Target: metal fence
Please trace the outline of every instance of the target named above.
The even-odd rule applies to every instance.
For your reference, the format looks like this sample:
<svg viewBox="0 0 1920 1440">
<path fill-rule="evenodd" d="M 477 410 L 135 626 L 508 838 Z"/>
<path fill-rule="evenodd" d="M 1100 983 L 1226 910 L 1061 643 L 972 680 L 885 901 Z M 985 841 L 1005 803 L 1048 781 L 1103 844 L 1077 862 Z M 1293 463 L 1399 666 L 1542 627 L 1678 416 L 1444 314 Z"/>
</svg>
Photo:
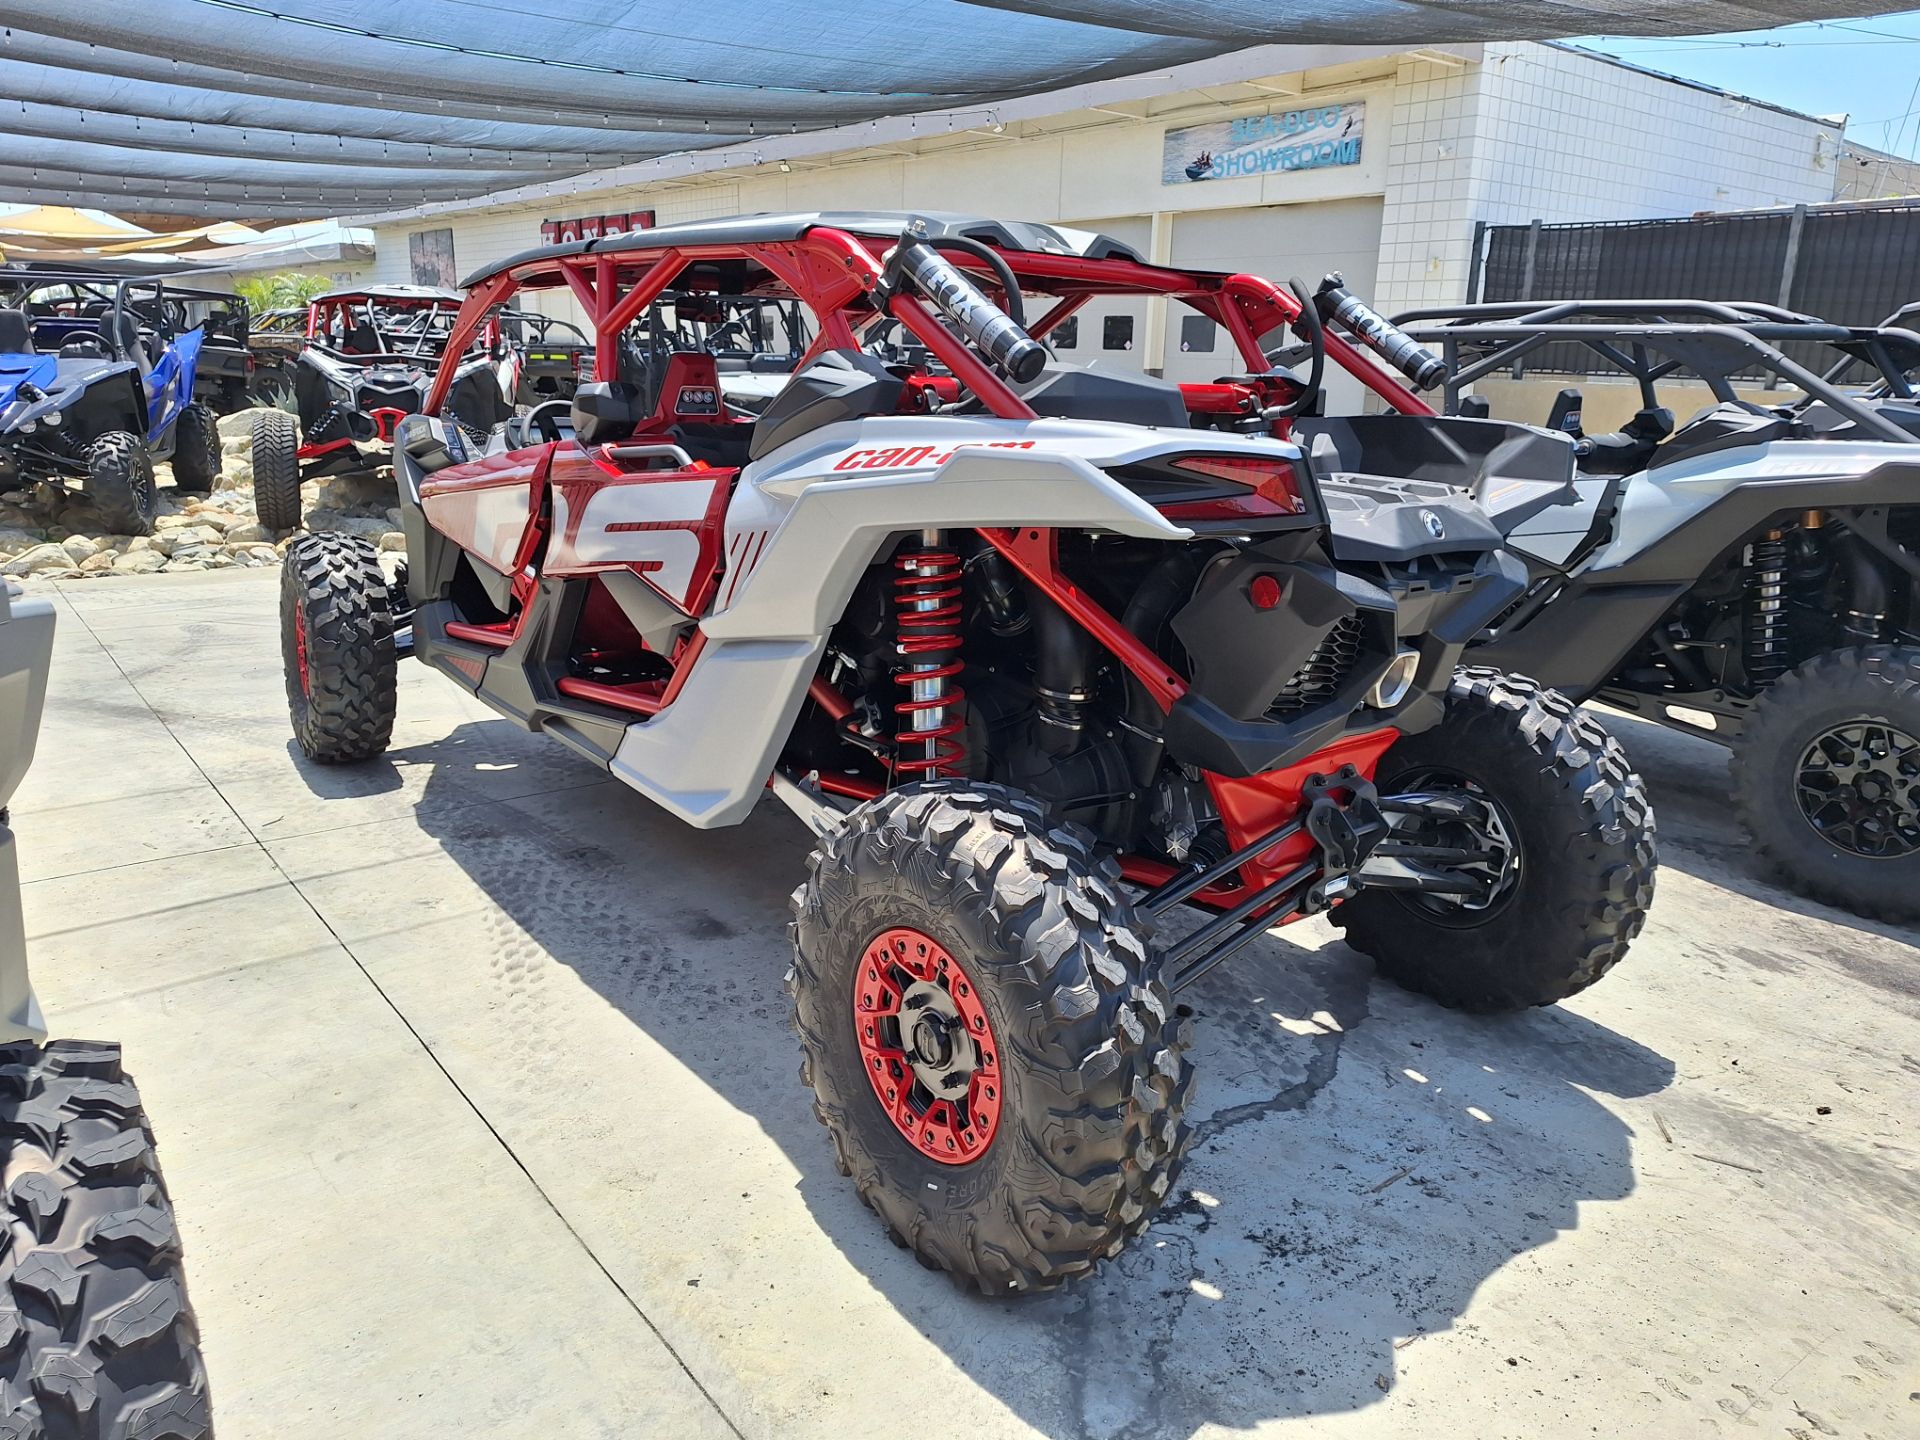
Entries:
<svg viewBox="0 0 1920 1440">
<path fill-rule="evenodd" d="M 1845 325 L 1872 325 L 1920 298 L 1920 200 L 1857 205 L 1821 206 L 1676 219 L 1561 225 L 1478 225 L 1468 295 L 1474 301 L 1677 298 L 1770 303 Z M 1578 346 L 1554 345 L 1527 358 L 1526 369 L 1577 374 L 1591 371 L 1593 357 Z"/>
</svg>

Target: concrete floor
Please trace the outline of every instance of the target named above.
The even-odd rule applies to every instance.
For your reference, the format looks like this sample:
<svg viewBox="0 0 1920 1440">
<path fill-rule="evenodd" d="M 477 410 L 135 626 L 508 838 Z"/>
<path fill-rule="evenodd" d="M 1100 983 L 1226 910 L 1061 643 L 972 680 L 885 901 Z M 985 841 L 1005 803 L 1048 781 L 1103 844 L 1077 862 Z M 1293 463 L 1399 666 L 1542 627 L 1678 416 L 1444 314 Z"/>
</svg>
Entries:
<svg viewBox="0 0 1920 1440">
<path fill-rule="evenodd" d="M 799 1084 L 783 996 L 786 902 L 808 848 L 800 826 L 771 804 L 738 831 L 688 831 L 550 743 L 520 733 L 420 667 L 404 666 L 394 750 L 366 768 L 324 771 L 295 760 L 284 717 L 273 573 L 225 573 L 67 585 L 40 757 L 14 806 L 37 984 L 58 1033 L 121 1039 L 145 1093 L 179 1212 L 222 1437 L 845 1436 L 901 1425 L 943 1436 L 1685 1436 L 1890 1437 L 1920 1433 L 1920 960 L 1914 936 L 1788 897 L 1757 879 L 1727 805 L 1721 751 L 1619 720 L 1659 805 L 1665 867 L 1650 929 L 1617 974 L 1570 1006 L 1499 1021 L 1466 1020 L 1371 981 L 1369 965 L 1317 925 L 1289 930 L 1198 987 L 1199 1134 L 1173 1205 L 1123 1261 L 1065 1295 L 1008 1304 L 968 1298 L 894 1249 L 837 1174 Z"/>
</svg>

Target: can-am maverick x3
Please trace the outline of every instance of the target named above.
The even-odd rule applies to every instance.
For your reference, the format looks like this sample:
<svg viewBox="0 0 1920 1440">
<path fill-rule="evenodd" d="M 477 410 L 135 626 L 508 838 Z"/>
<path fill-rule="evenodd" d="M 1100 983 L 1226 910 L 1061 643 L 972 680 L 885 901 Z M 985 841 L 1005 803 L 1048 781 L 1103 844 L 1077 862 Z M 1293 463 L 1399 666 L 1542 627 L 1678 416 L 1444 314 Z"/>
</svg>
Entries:
<svg viewBox="0 0 1920 1440">
<path fill-rule="evenodd" d="M 313 760 L 358 761 L 386 746 L 394 720 L 396 655 L 412 653 L 518 723 L 551 735 L 693 826 L 736 825 L 771 787 L 820 837 L 796 897 L 791 988 L 805 1071 L 841 1167 L 905 1245 L 991 1293 L 1050 1287 L 1120 1250 L 1167 1196 L 1187 1138 L 1188 1025 L 1174 995 L 1280 923 L 1327 912 L 1390 977 L 1454 1006 L 1491 1011 L 1557 1002 L 1601 978 L 1640 928 L 1653 883 L 1653 825 L 1638 781 L 1602 728 L 1530 681 L 1454 666 L 1466 641 L 1519 595 L 1525 579 L 1487 512 L 1448 483 L 1469 481 L 1489 506 L 1525 508 L 1565 498 L 1574 471 L 1566 437 L 1489 423 L 1472 458 L 1429 481 L 1403 478 L 1394 441 L 1338 476 L 1317 474 L 1283 432 L 1318 387 L 1266 367 L 1258 337 L 1293 323 L 1402 410 L 1407 431 L 1445 423 L 1323 319 L 1315 300 L 1256 278 L 1153 267 L 1108 238 L 1050 227 L 938 216 L 803 214 L 693 223 L 522 253 L 476 276 L 447 346 L 451 357 L 516 291 L 567 286 L 593 310 L 597 378 L 572 400 L 504 421 L 476 444 L 452 359 L 395 445 L 408 547 L 404 584 L 388 587 L 371 546 L 350 535 L 304 536 L 287 553 L 282 642 L 294 735 Z M 620 373 L 621 334 L 668 287 L 796 297 L 816 319 L 812 348 L 778 398 L 750 422 L 731 416 L 711 353 L 675 353 L 642 384 Z M 1052 363 L 1043 337 L 1091 297 L 1177 297 L 1228 329 L 1253 373 L 1190 387 Z M 861 335 L 890 318 L 905 326 L 963 390 L 949 405 L 921 374 L 863 352 Z M 1421 375 L 1432 365 L 1348 296 L 1324 305 Z M 1047 297 L 1046 314 L 1025 323 L 1026 296 Z"/>
<path fill-rule="evenodd" d="M 1897 919 L 1920 915 L 1920 455 L 1920 410 L 1911 377 L 1920 366 L 1920 333 L 1896 327 L 1843 327 L 1766 305 L 1668 300 L 1484 304 L 1419 311 L 1400 320 L 1452 361 L 1451 408 L 1470 415 L 1487 413 L 1473 383 L 1531 359 L 1559 370 L 1617 372 L 1635 381 L 1642 409 L 1615 434 L 1586 434 L 1581 390 L 1562 390 L 1548 424 L 1574 436 L 1579 458 L 1578 501 L 1525 519 L 1508 537 L 1531 571 L 1527 596 L 1492 625 L 1472 658 L 1522 671 L 1579 699 L 1593 698 L 1732 747 L 1735 803 L 1757 846 L 1789 885 L 1859 913 Z M 1677 428 L 1661 387 L 1681 378 L 1704 383 L 1714 403 Z"/>
<path fill-rule="evenodd" d="M 420 286 L 389 286 L 327 292 L 309 305 L 305 343 L 291 369 L 296 415 L 272 408 L 254 416 L 251 441 L 256 512 L 261 524 L 272 530 L 289 529 L 301 523 L 301 482 L 326 474 L 370 473 L 387 462 L 396 423 L 420 408 L 441 358 L 450 327 L 464 297 L 461 292 Z M 482 431 L 509 415 L 518 385 L 518 355 L 501 337 L 496 316 L 473 346 L 458 354 L 459 377 L 476 380 L 467 403 Z"/>
</svg>

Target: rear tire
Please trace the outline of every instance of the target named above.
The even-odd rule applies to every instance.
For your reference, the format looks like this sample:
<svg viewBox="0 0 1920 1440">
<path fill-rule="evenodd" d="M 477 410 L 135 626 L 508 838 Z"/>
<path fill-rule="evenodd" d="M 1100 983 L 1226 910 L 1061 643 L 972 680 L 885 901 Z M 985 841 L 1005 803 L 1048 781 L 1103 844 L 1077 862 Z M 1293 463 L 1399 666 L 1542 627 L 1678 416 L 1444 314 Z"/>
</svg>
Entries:
<svg viewBox="0 0 1920 1440">
<path fill-rule="evenodd" d="M 300 485 L 298 421 L 283 410 L 274 409 L 257 413 L 252 420 L 251 445 L 255 505 L 258 522 L 272 532 L 295 529 L 303 519 Z"/>
<path fill-rule="evenodd" d="M 1353 948 L 1372 957 L 1383 975 L 1450 1008 L 1489 1013 L 1554 1004 L 1594 984 L 1618 962 L 1642 927 L 1653 892 L 1656 861 L 1654 820 L 1642 783 L 1611 734 L 1562 695 L 1532 681 L 1481 667 L 1455 673 L 1443 724 L 1395 744 L 1379 767 L 1375 782 L 1381 795 L 1464 785 L 1494 804 L 1518 859 L 1505 888 L 1480 910 L 1409 892 L 1365 890 L 1329 915 Z"/>
<path fill-rule="evenodd" d="M 1787 885 L 1814 898 L 1864 916 L 1896 921 L 1920 917 L 1920 851 L 1876 857 L 1848 848 L 1841 835 L 1822 833 L 1801 803 L 1799 781 L 1803 765 L 1817 741 L 1840 730 L 1853 734 L 1853 721 L 1911 738 L 1920 737 L 1920 649 L 1882 645 L 1838 651 L 1809 660 L 1768 687 L 1757 700 L 1752 720 L 1734 747 L 1731 771 L 1737 810 L 1761 855 Z M 1920 756 L 1889 767 L 1894 814 L 1920 803 Z M 1823 818 L 1841 818 L 1845 806 L 1836 805 Z M 1864 837 L 1850 831 L 1844 836 L 1858 846 Z M 1872 822 L 1872 804 L 1858 810 Z M 1902 782 L 1915 787 L 1909 803 Z"/>
<path fill-rule="evenodd" d="M 391 597 L 374 547 L 362 537 L 327 532 L 301 536 L 290 546 L 284 559 L 281 599 L 283 653 L 290 718 L 296 740 L 307 757 L 323 764 L 351 763 L 372 758 L 388 748 L 396 711 L 396 664 Z"/>
<path fill-rule="evenodd" d="M 175 449 L 172 466 L 176 490 L 187 493 L 205 493 L 211 490 L 220 474 L 222 459 L 221 443 L 217 428 L 217 418 L 210 406 L 197 402 L 182 411 L 175 424 Z"/>
<path fill-rule="evenodd" d="M 153 533 L 158 501 L 152 462 L 140 437 L 126 432 L 104 432 L 86 448 L 87 494 L 109 533 L 139 536 Z"/>
<path fill-rule="evenodd" d="M 50 1440 L 201 1440 L 211 1434 L 207 1385 L 185 1283 L 173 1213 L 135 1087 L 122 1071 L 118 1045 L 57 1041 L 0 1046 L 0 1114 L 7 1210 L 0 1233 L 8 1242 L 0 1251 L 0 1435 Z"/>
<path fill-rule="evenodd" d="M 1043 808 L 1019 793 L 996 785 L 943 781 L 909 786 L 863 805 L 812 854 L 807 881 L 795 893 L 795 961 L 789 981 L 816 1117 L 829 1129 L 839 1165 L 898 1240 L 927 1264 L 994 1295 L 1052 1288 L 1091 1268 L 1143 1231 L 1168 1193 L 1184 1152 L 1192 1070 L 1184 1059 L 1190 1023 L 1176 1010 L 1111 863 L 1095 860 L 1085 831 L 1052 827 Z M 983 1123 L 971 1092 L 959 1114 L 991 1128 L 975 1158 L 960 1164 L 936 1159 L 946 1141 L 911 1140 L 881 1094 L 889 1079 L 872 1080 L 858 1025 L 908 1017 L 912 996 L 889 1013 L 869 1015 L 865 987 L 888 934 L 918 933 L 954 966 L 944 983 L 961 998 L 957 1063 L 942 1055 L 938 1068 L 996 1066 L 1000 1088 Z M 926 1092 L 912 1071 L 900 1071 L 910 1107 Z M 943 1118 L 935 1102 L 919 1113 L 930 1128 Z"/>
</svg>

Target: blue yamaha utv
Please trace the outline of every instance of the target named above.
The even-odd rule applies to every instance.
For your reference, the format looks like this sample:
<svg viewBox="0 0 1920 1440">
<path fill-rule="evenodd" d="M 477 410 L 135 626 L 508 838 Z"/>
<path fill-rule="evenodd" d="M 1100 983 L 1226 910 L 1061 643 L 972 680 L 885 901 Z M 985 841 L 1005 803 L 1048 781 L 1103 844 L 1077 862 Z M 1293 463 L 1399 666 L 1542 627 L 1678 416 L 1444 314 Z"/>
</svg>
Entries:
<svg viewBox="0 0 1920 1440">
<path fill-rule="evenodd" d="M 219 474 L 221 455 L 214 411 L 192 398 L 204 329 L 186 325 L 184 307 L 169 301 L 164 285 L 81 270 L 0 269 L 0 489 L 41 480 L 84 491 L 99 512 L 103 528 L 116 533 L 151 534 L 158 505 L 153 463 L 171 459 L 178 490 L 208 492 Z"/>
</svg>

